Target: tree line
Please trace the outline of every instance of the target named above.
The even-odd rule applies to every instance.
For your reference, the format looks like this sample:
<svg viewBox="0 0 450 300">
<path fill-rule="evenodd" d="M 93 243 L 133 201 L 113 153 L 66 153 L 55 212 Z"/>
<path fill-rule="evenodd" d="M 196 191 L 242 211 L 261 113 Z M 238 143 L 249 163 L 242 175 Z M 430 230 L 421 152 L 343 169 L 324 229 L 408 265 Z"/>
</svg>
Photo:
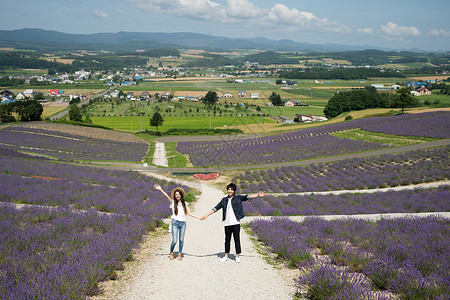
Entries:
<svg viewBox="0 0 450 300">
<path fill-rule="evenodd" d="M 395 94 L 385 93 L 378 93 L 374 87 L 367 87 L 364 89 L 336 92 L 334 96 L 329 100 L 324 110 L 324 115 L 328 118 L 332 118 L 337 116 L 344 112 L 367 109 L 370 108 L 402 108 L 402 114 L 405 107 L 413 107 L 418 105 L 418 100 L 410 94 L 410 89 L 405 87 L 398 90 Z"/>
<path fill-rule="evenodd" d="M 295 79 L 318 79 L 335 80 L 340 79 L 345 80 L 366 79 L 370 77 L 399 77 L 406 78 L 406 75 L 395 71 L 390 70 L 386 70 L 382 71 L 380 69 L 368 68 L 335 68 L 330 70 L 326 68 L 315 67 L 313 68 L 304 68 L 288 70 L 281 72 L 279 76 L 280 78 Z"/>
<path fill-rule="evenodd" d="M 17 101 L 8 103 L 0 104 L 0 122 L 9 122 L 20 121 L 24 122 L 35 121 L 40 121 L 43 112 L 43 108 L 41 104 L 36 100 L 28 100 L 24 101 Z"/>
</svg>

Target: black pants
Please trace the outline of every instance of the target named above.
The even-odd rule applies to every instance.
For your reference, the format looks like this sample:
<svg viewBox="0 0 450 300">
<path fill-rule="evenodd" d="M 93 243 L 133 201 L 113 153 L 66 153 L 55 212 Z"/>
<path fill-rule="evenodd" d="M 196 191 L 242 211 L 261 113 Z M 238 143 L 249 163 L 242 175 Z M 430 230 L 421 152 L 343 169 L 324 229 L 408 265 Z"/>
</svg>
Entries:
<svg viewBox="0 0 450 300">
<path fill-rule="evenodd" d="M 237 225 L 225 226 L 224 225 L 225 231 L 225 253 L 229 253 L 230 249 L 231 235 L 233 235 L 235 245 L 236 253 L 236 254 L 240 254 L 241 252 L 240 237 L 240 224 L 235 224 Z"/>
</svg>

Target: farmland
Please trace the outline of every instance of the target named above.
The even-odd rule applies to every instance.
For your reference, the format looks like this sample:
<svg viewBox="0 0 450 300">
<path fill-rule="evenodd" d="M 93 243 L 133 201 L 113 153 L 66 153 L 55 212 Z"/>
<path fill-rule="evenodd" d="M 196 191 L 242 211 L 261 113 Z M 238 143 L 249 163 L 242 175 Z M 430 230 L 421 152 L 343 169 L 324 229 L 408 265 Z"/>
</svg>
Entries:
<svg viewBox="0 0 450 300">
<path fill-rule="evenodd" d="M 0 246 L 8 262 L 3 268 L 6 280 L 2 280 L 0 292 L 11 298 L 35 297 L 48 298 L 68 297 L 78 299 L 100 293 L 99 282 L 115 277 L 116 270 L 123 269 L 150 230 L 155 229 L 170 212 L 161 194 L 150 188 L 154 183 L 161 183 L 167 191 L 175 184 L 134 172 L 98 168 L 97 161 L 140 163 L 152 145 L 130 134 L 95 128 L 82 128 L 71 125 L 48 123 L 31 123 L 0 128 L 1 151 L 0 155 L 1 197 L 0 220 L 3 228 L 9 228 L 1 237 Z M 244 193 L 265 189 L 270 195 L 244 204 L 248 215 L 281 216 L 402 212 L 431 212 L 448 211 L 448 187 L 366 194 L 358 194 L 358 190 L 410 185 L 428 182 L 442 182 L 448 179 L 448 147 L 361 159 L 353 159 L 327 164 L 314 164 L 306 167 L 267 168 L 235 174 L 233 179 Z M 447 112 L 430 113 L 365 119 L 310 128 L 228 144 L 228 152 L 244 154 L 237 145 L 259 147 L 263 152 L 271 149 L 271 143 L 282 145 L 301 138 L 310 149 L 315 138 L 323 146 L 325 138 L 331 138 L 330 149 L 342 148 L 342 153 L 349 153 L 353 144 L 359 152 L 364 150 L 361 145 L 373 145 L 362 140 L 334 137 L 330 134 L 361 128 L 369 132 L 390 134 L 388 140 L 396 138 L 395 128 L 409 128 L 411 123 L 422 124 L 404 133 L 421 142 L 448 137 L 441 120 L 449 117 Z M 353 266 L 340 277 L 351 282 L 354 276 L 360 276 L 374 285 L 378 284 L 374 266 L 381 263 L 392 276 L 381 288 L 394 294 L 407 295 L 404 286 L 418 282 L 408 277 L 398 284 L 398 269 L 405 269 L 404 264 L 390 265 L 385 260 L 378 262 L 379 250 L 350 241 L 353 250 L 335 248 L 346 240 L 341 240 L 340 228 L 348 228 L 352 223 L 338 223 L 335 228 L 320 220 L 321 228 L 332 234 L 334 244 L 327 244 L 317 235 L 300 233 L 300 238 L 309 237 L 301 246 L 290 244 L 280 256 L 292 267 L 311 268 L 313 274 L 320 271 L 312 258 L 318 249 L 331 260 L 323 274 L 342 272 L 340 266 Z M 430 274 L 437 284 L 432 293 L 440 295 L 446 291 L 443 283 L 447 278 L 434 269 L 425 274 L 426 265 L 418 279 Z M 280 238 L 290 237 L 294 233 L 281 231 L 294 226 L 311 226 L 308 222 L 273 226 Z M 338 195 L 301 195 L 297 193 L 339 190 L 350 189 L 357 192 Z M 271 241 L 266 239 L 258 228 L 266 224 L 250 223 L 254 236 L 271 247 Z M 441 231 L 448 230 L 444 220 L 426 220 Z M 301 284 L 314 287 L 314 276 L 299 279 Z M 374 260 L 366 260 L 360 249 L 372 253 Z M 366 293 L 377 293 L 376 287 L 365 284 Z M 367 222 L 364 228 L 372 226 L 401 226 Z M 177 144 L 171 142 L 168 155 L 173 156 Z M 363 241 L 371 238 L 355 232 L 354 237 Z M 405 261 L 421 266 L 418 256 Z M 418 267 L 410 267 L 407 274 L 416 276 Z M 441 240 L 432 247 L 446 247 L 447 240 Z M 94 166 L 81 166 L 71 161 L 90 162 Z M 127 117 L 139 126 L 138 117 Z M 298 149 L 302 144 L 294 144 L 288 148 Z M 413 219 L 419 227 L 425 221 Z M 201 143 L 193 143 L 192 147 L 201 147 Z M 411 238 L 403 235 L 391 239 Z M 314 157 L 320 156 L 316 151 L 312 151 Z M 276 247 L 270 250 L 279 253 Z M 357 262 L 352 264 L 343 259 Z M 265 163 L 270 161 L 266 155 Z"/>
<path fill-rule="evenodd" d="M 409 77 L 377 77 L 361 79 L 298 79 L 296 85 L 276 84 L 279 71 L 307 65 L 353 65 L 352 58 L 333 56 L 306 57 L 302 54 L 286 53 L 282 58 L 293 62 L 264 68 L 264 77 L 247 78 L 243 76 L 259 69 L 231 70 L 221 67 L 214 70 L 204 67 L 187 68 L 184 75 L 174 73 L 164 78 L 153 77 L 138 81 L 133 85 L 115 85 L 124 97 L 93 97 L 111 87 L 105 85 L 107 75 L 131 81 L 143 70 L 98 71 L 85 80 L 75 80 L 75 84 L 57 83 L 64 95 L 52 97 L 47 103 L 68 105 L 69 94 L 82 94 L 93 101 L 80 107 L 84 117 L 89 116 L 93 123 L 111 128 L 110 130 L 46 122 L 16 123 L 0 127 L 0 229 L 0 298 L 83 299 L 102 295 L 104 281 L 120 279 L 119 273 L 135 258 L 144 241 L 152 244 L 152 250 L 165 248 L 148 237 L 157 227 L 166 236 L 164 221 L 171 213 L 166 199 L 151 187 L 157 182 L 168 192 L 177 185 L 169 180 L 179 177 L 188 181 L 183 187 L 193 201 L 192 180 L 198 187 L 198 178 L 209 179 L 208 173 L 198 177 L 196 166 L 215 173 L 218 177 L 202 183 L 203 190 L 195 205 L 201 208 L 212 206 L 207 201 L 219 197 L 210 190 L 229 181 L 237 183 L 239 191 L 246 194 L 262 190 L 269 194 L 243 203 L 246 215 L 260 217 L 246 226 L 259 253 L 266 253 L 268 262 L 282 264 L 281 271 L 295 276 L 297 295 L 313 297 L 321 282 L 331 285 L 335 298 L 352 299 L 443 299 L 448 295 L 449 269 L 449 224 L 448 219 L 439 217 L 383 218 L 377 221 L 355 220 L 326 221 L 320 216 L 435 213 L 449 212 L 449 146 L 360 158 L 338 159 L 342 156 L 448 140 L 449 95 L 435 93 L 419 98 L 420 109 L 429 108 L 431 112 L 397 115 L 398 109 L 375 109 L 349 112 L 326 122 L 281 125 L 280 115 L 292 119 L 298 114 L 323 116 L 323 108 L 335 93 L 376 83 L 390 86 L 396 83 L 404 84 L 411 79 L 427 79 L 426 74 Z M 165 143 L 170 168 L 152 166 L 155 139 L 161 138 L 140 131 L 157 129 L 148 122 L 156 111 L 164 117 L 164 123 L 156 130 L 182 129 L 237 128 L 259 135 L 249 138 L 222 139 L 182 142 L 176 137 Z M 218 215 L 208 226 L 189 227 L 189 235 L 207 237 L 208 241 L 197 240 L 183 257 L 188 263 L 209 265 L 209 259 L 216 259 L 217 245 L 209 245 L 217 235 L 213 226 L 221 227 Z M 241 58 L 259 51 L 216 52 L 184 50 L 179 58 L 141 58 L 149 69 L 181 67 L 220 55 L 229 58 Z M 267 105 L 273 91 L 285 100 L 298 100 L 306 105 L 290 107 L 272 107 Z M 215 106 L 207 107 L 198 100 L 210 91 L 217 92 L 219 99 Z M 147 255 L 160 267 L 169 262 L 163 250 Z M 250 266 L 261 255 L 248 248 L 242 259 Z M 25 87 L 47 95 L 52 85 L 29 85 Z M 47 59 L 81 63 L 76 58 L 54 55 Z M 44 119 L 64 108 L 47 106 L 44 110 Z M 328 163 L 302 163 L 319 158 L 337 159 Z M 171 101 L 159 98 L 164 93 L 181 98 Z M 155 290 L 156 279 L 144 287 L 146 292 Z M 24 90 L 24 86 L 6 87 L 17 94 Z M 307 215 L 301 223 L 287 219 Z M 2 74 L 17 74 L 17 70 L 3 69 Z M 139 99 L 143 92 L 150 93 L 148 100 Z M 223 73 L 233 73 L 232 78 L 217 77 Z M 238 97 L 238 91 L 246 91 L 246 97 Z M 226 171 L 236 166 L 245 171 Z M 407 70 L 407 65 L 399 63 L 397 67 Z M 231 93 L 230 98 L 220 98 L 225 93 Z M 124 54 L 120 59 L 137 57 Z M 344 122 L 346 115 L 354 119 Z M 189 102 L 182 97 L 194 97 Z"/>
</svg>

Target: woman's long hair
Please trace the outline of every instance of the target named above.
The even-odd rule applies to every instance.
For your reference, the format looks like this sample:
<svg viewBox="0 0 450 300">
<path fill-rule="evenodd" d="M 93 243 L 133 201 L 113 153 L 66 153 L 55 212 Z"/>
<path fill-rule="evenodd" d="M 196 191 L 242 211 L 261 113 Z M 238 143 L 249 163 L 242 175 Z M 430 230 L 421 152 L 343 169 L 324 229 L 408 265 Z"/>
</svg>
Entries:
<svg viewBox="0 0 450 300">
<path fill-rule="evenodd" d="M 183 196 L 181 192 L 177 190 L 174 194 L 174 200 L 173 198 L 174 204 L 174 211 L 175 215 L 178 215 L 178 202 L 179 202 L 176 197 L 176 193 L 178 193 L 180 196 L 181 197 L 180 200 L 182 204 L 183 208 L 185 214 L 187 214 L 186 204 Z"/>
</svg>

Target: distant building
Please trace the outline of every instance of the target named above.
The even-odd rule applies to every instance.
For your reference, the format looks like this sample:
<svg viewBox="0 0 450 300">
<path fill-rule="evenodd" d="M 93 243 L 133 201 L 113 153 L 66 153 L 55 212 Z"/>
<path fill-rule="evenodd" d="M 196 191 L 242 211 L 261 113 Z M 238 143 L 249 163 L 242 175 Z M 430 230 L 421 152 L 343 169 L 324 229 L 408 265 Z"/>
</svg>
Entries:
<svg viewBox="0 0 450 300">
<path fill-rule="evenodd" d="M 244 90 L 239 90 L 238 93 L 238 98 L 246 98 L 246 91 Z"/>
<path fill-rule="evenodd" d="M 415 96 L 430 95 L 432 94 L 432 92 L 426 88 L 425 87 L 421 87 L 417 89 L 414 93 Z"/>
</svg>

